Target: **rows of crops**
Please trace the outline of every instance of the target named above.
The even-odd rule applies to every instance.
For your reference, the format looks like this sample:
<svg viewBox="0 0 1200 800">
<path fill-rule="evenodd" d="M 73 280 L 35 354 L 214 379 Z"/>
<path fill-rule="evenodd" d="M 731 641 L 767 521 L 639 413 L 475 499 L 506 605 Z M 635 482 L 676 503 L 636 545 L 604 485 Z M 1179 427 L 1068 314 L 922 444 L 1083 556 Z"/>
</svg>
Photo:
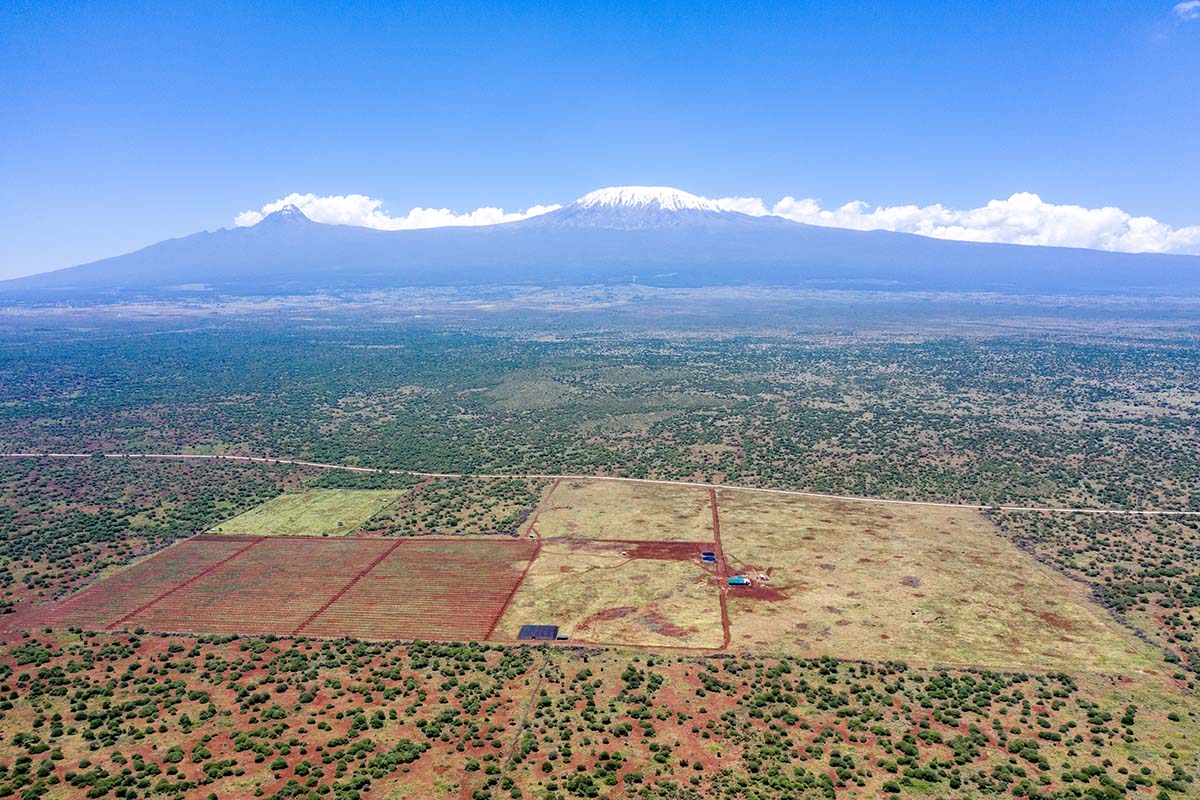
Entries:
<svg viewBox="0 0 1200 800">
<path fill-rule="evenodd" d="M 535 544 L 527 540 L 411 540 L 404 542 L 303 629 L 304 634 L 327 637 L 344 635 L 372 639 L 465 639 L 478 640 L 486 638 L 534 552 Z"/>
<path fill-rule="evenodd" d="M 126 624 L 157 631 L 231 633 L 290 634 L 333 597 L 361 570 L 389 548 L 391 543 L 381 539 L 328 539 L 285 537 L 263 538 L 236 557 L 132 617 Z"/>
<path fill-rule="evenodd" d="M 70 625 L 96 630 L 109 627 L 138 628 L 163 632 L 267 634 L 382 639 L 486 639 L 536 549 L 529 540 L 414 540 L 199 536 L 180 543 L 61 602 L 37 612 L 25 625 Z"/>
<path fill-rule="evenodd" d="M 202 537 L 182 541 L 141 562 L 118 572 L 52 606 L 36 611 L 25 624 L 30 627 L 41 625 L 62 625 L 93 629 L 102 629 L 150 603 L 184 583 L 214 569 L 252 544 L 243 538 L 228 537 Z"/>
</svg>

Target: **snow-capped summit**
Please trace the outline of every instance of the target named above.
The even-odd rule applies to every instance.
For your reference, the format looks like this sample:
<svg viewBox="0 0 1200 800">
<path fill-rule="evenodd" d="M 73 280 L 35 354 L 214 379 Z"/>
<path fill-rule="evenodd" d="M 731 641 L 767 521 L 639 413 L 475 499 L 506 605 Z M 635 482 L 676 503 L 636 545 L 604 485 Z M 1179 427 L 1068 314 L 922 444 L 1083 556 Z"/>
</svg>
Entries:
<svg viewBox="0 0 1200 800">
<path fill-rule="evenodd" d="M 271 213 L 255 224 L 260 225 L 264 223 L 272 223 L 276 224 L 281 223 L 309 222 L 313 221 L 299 208 L 292 204 L 288 204 Z"/>
<path fill-rule="evenodd" d="M 659 286 L 782 286 L 894 292 L 990 292 L 1037 295 L 1081 294 L 1200 296 L 1200 256 L 1100 252 L 1078 249 L 952 241 L 885 231 L 860 231 L 805 225 L 776 216 L 755 216 L 718 208 L 714 202 L 678 190 L 658 187 L 619 187 L 595 191 L 562 208 L 522 220 L 482 226 L 389 231 L 311 221 L 297 206 L 282 206 L 256 224 L 168 240 L 125 255 L 44 274 L 0 282 L 0 302 L 104 302 L 120 297 L 176 296 L 198 283 L 232 296 L 356 292 L 425 287 L 501 286 L 586 287 L 636 282 Z"/>
<path fill-rule="evenodd" d="M 604 188 L 591 192 L 576 200 L 574 204 L 584 208 L 607 207 L 651 207 L 669 211 L 694 210 L 717 212 L 723 211 L 712 200 L 671 187 L 637 186 L 621 186 Z"/>
<path fill-rule="evenodd" d="M 722 209 L 712 200 L 671 187 L 637 186 L 624 186 L 600 189 L 589 193 L 560 209 L 514 224 L 539 228 L 584 228 L 618 230 L 673 229 L 687 227 L 725 227 L 758 220 L 747 215 Z"/>
</svg>

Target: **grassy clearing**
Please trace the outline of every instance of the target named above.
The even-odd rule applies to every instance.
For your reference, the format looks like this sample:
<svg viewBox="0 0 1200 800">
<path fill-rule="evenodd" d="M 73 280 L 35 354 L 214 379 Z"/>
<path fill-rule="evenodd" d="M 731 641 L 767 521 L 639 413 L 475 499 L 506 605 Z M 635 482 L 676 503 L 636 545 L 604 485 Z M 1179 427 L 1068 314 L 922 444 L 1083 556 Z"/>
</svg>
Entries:
<svg viewBox="0 0 1200 800">
<path fill-rule="evenodd" d="M 562 541 L 545 543 L 496 630 L 499 638 L 516 638 L 522 624 L 555 624 L 572 639 L 599 643 L 675 647 L 720 647 L 723 638 L 717 590 L 711 576 L 695 562 L 642 559 L 622 557 L 620 545 Z"/>
<path fill-rule="evenodd" d="M 879 660 L 898 659 L 914 663 L 1014 668 L 1131 672 L 1152 668 L 1152 654 L 1087 598 L 1085 588 L 1039 563 L 998 536 L 990 524 L 974 511 L 882 505 L 765 495 L 727 490 L 718 493 L 723 545 L 731 569 L 757 574 L 770 571 L 765 593 L 730 591 L 730 609 L 734 644 L 772 652 Z"/>
<path fill-rule="evenodd" d="M 304 492 L 283 494 L 212 528 L 210 533 L 258 535 L 347 535 L 358 531 L 363 523 L 398 498 L 404 492 L 395 490 L 312 489 Z"/>
<path fill-rule="evenodd" d="M 712 541 L 711 514 L 706 489 L 649 485 L 604 481 L 563 481 L 541 508 L 537 527 L 543 538 L 566 537 L 570 538 L 660 541 Z"/>
</svg>

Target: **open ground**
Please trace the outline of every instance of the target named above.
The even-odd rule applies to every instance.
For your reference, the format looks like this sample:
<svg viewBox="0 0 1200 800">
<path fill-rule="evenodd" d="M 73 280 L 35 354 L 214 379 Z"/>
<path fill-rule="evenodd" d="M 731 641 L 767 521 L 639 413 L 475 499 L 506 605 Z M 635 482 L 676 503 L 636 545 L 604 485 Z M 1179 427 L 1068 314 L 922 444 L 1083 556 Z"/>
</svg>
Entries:
<svg viewBox="0 0 1200 800">
<path fill-rule="evenodd" d="M 552 624 L 574 643 L 687 650 L 901 660 L 916 664 L 1128 673 L 1150 669 L 1154 659 L 1149 650 L 1088 599 L 1083 588 L 1014 547 L 977 510 L 936 506 L 870 504 L 746 491 L 570 479 L 547 488 L 521 537 L 313 537 L 327 528 L 331 513 L 302 515 L 292 510 L 308 493 L 282 495 L 214 529 L 273 530 L 310 536 L 199 536 L 185 541 L 37 614 L 24 624 L 65 624 L 83 627 L 396 639 L 515 641 L 522 624 Z M 302 504 L 342 515 L 369 513 L 389 496 L 385 491 L 340 490 L 320 493 L 321 503 Z M 731 576 L 745 576 L 750 585 L 730 586 Z M 703 551 L 716 552 L 715 563 L 701 562 Z M 283 515 L 291 526 L 271 522 Z"/>
<path fill-rule="evenodd" d="M 56 604 L 36 610 L 23 624 L 75 626 L 91 630 L 143 628 L 160 632 L 301 635 L 379 639 L 438 639 L 485 640 L 521 576 L 535 545 L 527 541 L 468 539 L 452 541 L 397 539 L 221 536 L 203 535 L 183 541 Z"/>
</svg>

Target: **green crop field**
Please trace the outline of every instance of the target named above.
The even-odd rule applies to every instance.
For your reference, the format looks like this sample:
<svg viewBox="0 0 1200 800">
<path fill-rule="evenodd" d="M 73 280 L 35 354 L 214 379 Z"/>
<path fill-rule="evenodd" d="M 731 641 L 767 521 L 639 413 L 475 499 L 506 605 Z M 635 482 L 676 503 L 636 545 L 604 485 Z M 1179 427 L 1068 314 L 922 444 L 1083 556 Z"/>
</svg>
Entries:
<svg viewBox="0 0 1200 800">
<path fill-rule="evenodd" d="M 345 535 L 355 532 L 370 518 L 395 501 L 403 492 L 394 490 L 364 490 L 312 489 L 304 492 L 283 494 L 212 528 L 211 533 L 258 535 Z"/>
</svg>

